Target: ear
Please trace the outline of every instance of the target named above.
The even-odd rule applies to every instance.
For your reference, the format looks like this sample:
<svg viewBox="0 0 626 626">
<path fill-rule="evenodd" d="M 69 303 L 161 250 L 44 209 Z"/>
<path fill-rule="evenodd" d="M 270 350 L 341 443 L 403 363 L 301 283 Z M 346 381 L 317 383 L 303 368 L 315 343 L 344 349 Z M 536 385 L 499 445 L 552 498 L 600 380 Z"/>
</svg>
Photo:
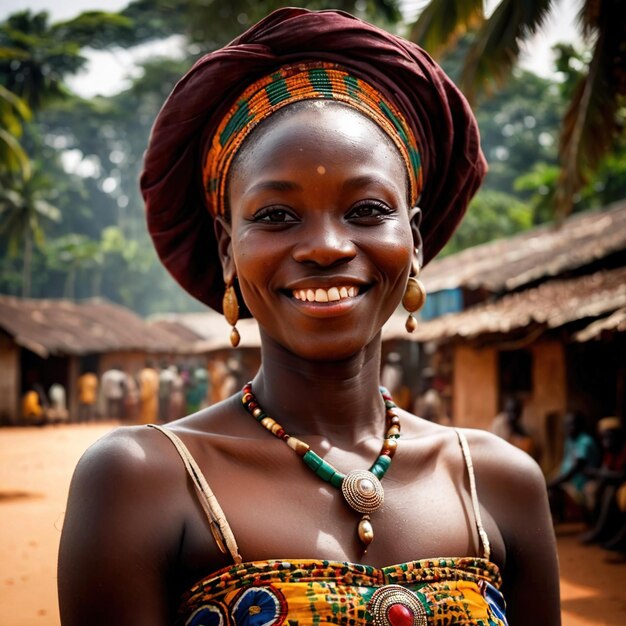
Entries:
<svg viewBox="0 0 626 626">
<path fill-rule="evenodd" d="M 415 251 L 419 268 L 421 268 L 423 264 L 423 242 L 420 230 L 419 229 L 422 219 L 422 213 L 420 207 L 414 205 L 409 212 L 409 216 Z"/>
<path fill-rule="evenodd" d="M 224 282 L 227 286 L 232 283 L 236 274 L 236 269 L 232 252 L 232 226 L 221 214 L 214 219 L 214 230 L 217 242 L 218 254 L 222 265 Z"/>
</svg>

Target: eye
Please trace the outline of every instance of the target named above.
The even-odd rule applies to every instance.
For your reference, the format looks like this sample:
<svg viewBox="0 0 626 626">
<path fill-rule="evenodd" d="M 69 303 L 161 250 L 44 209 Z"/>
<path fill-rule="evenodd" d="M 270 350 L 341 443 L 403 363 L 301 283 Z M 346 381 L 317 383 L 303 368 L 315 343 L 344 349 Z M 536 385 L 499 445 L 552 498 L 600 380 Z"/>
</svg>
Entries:
<svg viewBox="0 0 626 626">
<path fill-rule="evenodd" d="M 379 221 L 386 216 L 391 214 L 394 210 L 386 204 L 380 201 L 370 199 L 366 200 L 360 201 L 349 210 L 345 219 L 367 221 Z"/>
<path fill-rule="evenodd" d="M 256 212 L 252 218 L 254 222 L 262 223 L 283 224 L 298 221 L 298 218 L 290 211 L 287 208 L 279 206 L 272 206 L 268 207 L 265 207 Z"/>
</svg>

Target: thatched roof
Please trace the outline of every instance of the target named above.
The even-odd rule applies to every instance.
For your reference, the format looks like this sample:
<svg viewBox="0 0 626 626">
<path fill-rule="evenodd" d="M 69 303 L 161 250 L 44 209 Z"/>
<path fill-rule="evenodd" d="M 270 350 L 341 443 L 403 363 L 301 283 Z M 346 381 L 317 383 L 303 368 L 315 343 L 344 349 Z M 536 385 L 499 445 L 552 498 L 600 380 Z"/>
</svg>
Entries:
<svg viewBox="0 0 626 626">
<path fill-rule="evenodd" d="M 103 300 L 90 300 L 78 303 L 66 300 L 50 300 L 24 299 L 0 295 L 0 328 L 12 337 L 16 343 L 45 358 L 53 354 L 78 355 L 122 351 L 143 351 L 153 353 L 180 353 L 185 347 L 179 338 L 165 331 L 151 326 L 130 310 Z"/>
<path fill-rule="evenodd" d="M 616 311 L 610 316 L 595 321 L 585 328 L 574 335 L 574 340 L 580 342 L 584 342 L 596 339 L 600 339 L 605 332 L 626 332 L 626 307 Z"/>
<path fill-rule="evenodd" d="M 618 251 L 626 249 L 626 200 L 614 204 L 602 211 L 588 212 L 569 217 L 559 229 L 552 225 L 545 225 L 503 240 L 498 240 L 470 248 L 459 253 L 434 261 L 423 270 L 422 278 L 428 292 L 464 287 L 470 289 L 482 288 L 495 293 L 513 290 L 543 278 L 553 277 L 584 266 Z"/>
<path fill-rule="evenodd" d="M 548 281 L 535 288 L 508 295 L 494 302 L 480 304 L 462 312 L 451 314 L 420 324 L 411 339 L 425 341 L 459 338 L 469 339 L 488 334 L 505 334 L 525 327 L 546 328 L 557 328 L 573 321 L 604 316 L 626 306 L 626 266 L 613 270 L 606 270 L 572 279 Z"/>
<path fill-rule="evenodd" d="M 161 328 L 168 328 L 167 324 L 177 326 L 196 336 L 200 339 L 195 345 L 195 352 L 199 353 L 222 349 L 231 348 L 230 339 L 231 328 L 222 315 L 211 310 L 200 313 L 175 313 L 155 315 L 149 320 L 151 324 Z M 240 347 L 259 347 L 261 343 L 257 321 L 253 319 L 242 319 L 237 322 L 237 328 L 241 336 Z"/>
</svg>

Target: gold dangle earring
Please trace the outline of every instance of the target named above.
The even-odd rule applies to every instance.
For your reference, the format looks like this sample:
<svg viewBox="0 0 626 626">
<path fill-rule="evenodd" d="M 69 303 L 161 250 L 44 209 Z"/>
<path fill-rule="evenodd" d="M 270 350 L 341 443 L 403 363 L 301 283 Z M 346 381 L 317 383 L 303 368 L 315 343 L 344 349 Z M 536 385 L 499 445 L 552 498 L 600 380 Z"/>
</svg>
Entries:
<svg viewBox="0 0 626 626">
<path fill-rule="evenodd" d="M 236 291 L 233 284 L 234 280 L 231 280 L 227 285 L 224 293 L 222 305 L 225 318 L 228 323 L 232 328 L 230 335 L 230 339 L 231 345 L 235 348 L 237 347 L 240 341 L 240 335 L 236 327 L 236 324 L 239 318 L 239 306 Z"/>
<path fill-rule="evenodd" d="M 418 311 L 424 306 L 426 299 L 426 291 L 422 282 L 418 279 L 420 271 L 420 266 L 416 255 L 411 264 L 411 269 L 404 295 L 402 301 L 403 306 L 409 313 L 405 326 L 406 330 L 410 333 L 414 332 L 417 327 L 417 321 L 412 314 Z"/>
</svg>

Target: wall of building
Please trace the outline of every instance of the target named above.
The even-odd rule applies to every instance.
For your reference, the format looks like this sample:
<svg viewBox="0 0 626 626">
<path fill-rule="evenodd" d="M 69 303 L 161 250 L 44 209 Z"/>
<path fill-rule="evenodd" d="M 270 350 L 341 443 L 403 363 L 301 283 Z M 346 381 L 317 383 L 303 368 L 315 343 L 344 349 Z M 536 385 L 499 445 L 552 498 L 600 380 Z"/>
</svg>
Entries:
<svg viewBox="0 0 626 626">
<path fill-rule="evenodd" d="M 562 447 L 562 418 L 567 408 L 567 376 L 564 345 L 558 340 L 544 340 L 536 343 L 530 348 L 532 352 L 532 392 L 525 401 L 523 419 L 537 441 L 539 446 L 539 459 L 545 471 L 550 472 L 559 463 Z"/>
<path fill-rule="evenodd" d="M 497 351 L 491 348 L 477 349 L 462 345 L 457 345 L 454 350 L 453 363 L 453 420 L 455 425 L 466 427 L 489 429 L 492 421 L 498 411 L 498 396 Z"/>
<path fill-rule="evenodd" d="M 19 359 L 19 349 L 11 338 L 0 332 L 0 424 L 11 424 L 16 423 L 19 419 L 19 409 L 20 405 L 19 396 L 19 374 L 20 370 Z"/>
</svg>

